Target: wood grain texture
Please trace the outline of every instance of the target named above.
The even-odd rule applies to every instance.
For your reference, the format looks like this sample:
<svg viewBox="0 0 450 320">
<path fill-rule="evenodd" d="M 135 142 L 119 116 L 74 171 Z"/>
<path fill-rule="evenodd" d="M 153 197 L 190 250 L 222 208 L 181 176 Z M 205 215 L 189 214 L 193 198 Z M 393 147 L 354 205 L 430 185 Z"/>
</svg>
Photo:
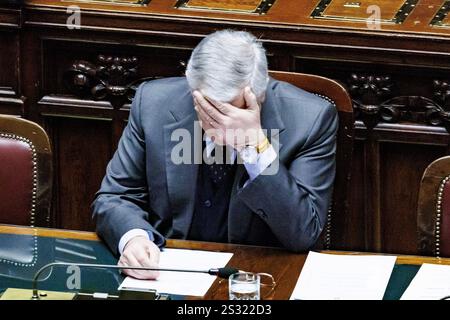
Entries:
<svg viewBox="0 0 450 320">
<path fill-rule="evenodd" d="M 186 3 L 187 8 L 202 8 L 214 10 L 214 9 L 237 10 L 250 11 L 254 11 L 258 6 L 261 2 L 261 0 L 246 0 L 242 1 L 234 0 L 221 0 L 217 1 L 205 0 L 191 0 Z"/>
<path fill-rule="evenodd" d="M 380 201 L 381 204 L 382 234 L 381 240 L 383 244 L 382 248 L 388 252 L 403 252 L 409 254 L 417 254 L 417 216 L 418 194 L 419 188 L 413 187 L 419 185 L 424 171 L 429 164 L 435 159 L 445 153 L 445 148 L 432 146 L 419 146 L 408 144 L 385 143 L 381 145 L 380 155 L 383 160 L 380 170 L 381 184 L 383 192 Z M 414 161 L 410 161 L 412 157 L 409 155 L 414 155 Z M 389 209 L 395 207 L 395 212 Z"/>
<path fill-rule="evenodd" d="M 388 20 L 393 19 L 405 1 L 406 0 L 394 0 L 390 1 L 380 0 L 371 0 L 370 2 L 360 1 L 334 0 L 326 8 L 323 13 L 324 16 L 332 16 L 346 18 L 360 18 L 367 19 L 371 10 L 370 6 L 376 6 L 383 9 L 379 11 L 381 15 L 380 19 Z M 352 6 L 347 3 L 359 3 L 359 5 Z"/>
<path fill-rule="evenodd" d="M 174 3 L 163 0 L 152 0 L 147 6 L 137 7 L 129 7 L 111 4 L 105 4 L 99 5 L 94 3 L 64 2 L 56 0 L 28 0 L 26 2 L 29 7 L 45 6 L 49 8 L 60 9 L 72 4 L 79 6 L 87 11 L 94 11 L 103 12 L 114 11 L 126 14 L 134 13 L 147 16 L 162 15 L 169 19 L 196 19 L 207 18 L 222 21 L 236 21 L 271 24 L 280 28 L 285 25 L 314 27 L 319 28 L 327 28 L 336 30 L 349 29 L 357 30 L 361 32 L 371 32 L 364 21 L 360 22 L 311 19 L 310 14 L 317 5 L 318 1 L 286 0 L 277 0 L 267 15 L 250 15 L 231 13 L 213 12 L 199 12 L 175 9 Z M 406 20 L 401 24 L 386 24 L 381 27 L 386 33 L 391 32 L 404 32 L 407 36 L 416 34 L 431 33 L 445 35 L 449 32 L 443 28 L 434 28 L 428 24 L 442 4 L 441 0 L 424 0 L 419 3 Z M 387 12 L 391 13 L 400 7 L 401 0 L 394 1 L 386 0 L 381 1 L 377 1 L 382 8 L 388 8 Z M 346 7 L 341 7 L 339 4 L 335 7 L 342 11 Z M 371 17 L 368 12 L 366 17 Z M 363 12 L 359 14 L 363 17 Z"/>
<path fill-rule="evenodd" d="M 53 145 L 55 146 L 57 175 L 56 184 L 59 192 L 54 210 L 56 217 L 55 224 L 65 229 L 72 229 L 95 230 L 95 223 L 90 217 L 90 206 L 104 176 L 106 166 L 112 156 L 111 123 L 107 121 L 103 121 L 62 117 L 52 117 L 47 119 L 47 123 L 52 129 Z M 81 139 L 85 141 L 80 143 Z"/>
<path fill-rule="evenodd" d="M 43 228 L 31 228 L 27 227 L 19 226 L 6 225 L 0 224 L 0 233 L 3 234 L 33 235 L 41 237 L 63 238 L 68 239 L 86 240 L 97 241 L 101 241 L 96 234 L 91 232 L 76 231 L 68 230 L 53 229 Z"/>
</svg>

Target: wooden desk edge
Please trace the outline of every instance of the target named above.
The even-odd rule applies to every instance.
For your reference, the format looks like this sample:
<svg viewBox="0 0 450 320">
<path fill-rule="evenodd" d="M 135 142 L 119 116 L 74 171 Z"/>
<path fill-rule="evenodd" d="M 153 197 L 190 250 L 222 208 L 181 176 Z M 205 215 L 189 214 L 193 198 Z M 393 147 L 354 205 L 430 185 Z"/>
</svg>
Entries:
<svg viewBox="0 0 450 320">
<path fill-rule="evenodd" d="M 27 235 L 43 237 L 59 238 L 94 241 L 102 241 L 95 232 L 80 231 L 74 230 L 53 229 L 49 228 L 41 228 L 37 227 L 35 228 L 24 226 L 10 225 L 0 224 L 0 234 L 6 234 Z M 173 239 L 167 239 L 167 246 L 177 248 L 187 247 L 191 249 L 222 251 L 233 251 L 241 247 L 250 248 L 253 246 L 222 243 L 218 243 L 194 241 Z M 269 250 L 284 250 L 279 248 L 266 248 Z"/>
<path fill-rule="evenodd" d="M 6 225 L 0 224 L 0 234 L 6 234 L 29 235 L 33 235 L 42 237 L 64 238 L 81 240 L 100 241 L 100 239 L 95 232 L 90 232 L 70 230 L 53 229 L 45 228 L 34 228 L 22 226 Z"/>
<path fill-rule="evenodd" d="M 343 251 L 325 250 L 320 253 L 334 254 L 345 255 L 384 255 L 397 256 L 396 264 L 406 264 L 419 265 L 424 263 L 437 264 L 450 265 L 450 258 L 440 258 L 424 256 L 410 255 L 397 254 L 393 254 L 366 252 L 347 251 Z"/>
<path fill-rule="evenodd" d="M 4 225 L 0 224 L 0 234 L 34 235 L 41 237 L 63 238 L 80 240 L 101 241 L 97 234 L 93 232 L 55 229 L 41 228 L 33 228 L 21 226 Z M 233 249 L 240 247 L 244 247 L 249 248 L 249 246 L 243 246 L 231 244 L 207 243 L 194 241 L 176 240 L 168 240 L 168 247 L 188 247 L 192 249 L 217 250 L 227 250 L 234 251 Z M 428 263 L 450 265 L 450 258 L 440 258 L 410 255 L 390 254 L 385 255 L 393 255 L 397 256 L 397 264 L 410 264 L 419 265 L 423 263 Z M 381 253 L 342 251 L 322 251 L 322 253 L 348 255 L 376 255 Z M 270 249 L 277 250 L 273 248 L 267 248 Z"/>
</svg>

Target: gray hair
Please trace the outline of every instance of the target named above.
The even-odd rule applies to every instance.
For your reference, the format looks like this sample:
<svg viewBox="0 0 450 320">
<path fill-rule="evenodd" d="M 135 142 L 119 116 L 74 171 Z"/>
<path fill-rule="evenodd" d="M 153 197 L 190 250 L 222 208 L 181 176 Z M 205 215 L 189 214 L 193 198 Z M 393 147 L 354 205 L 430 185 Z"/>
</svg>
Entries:
<svg viewBox="0 0 450 320">
<path fill-rule="evenodd" d="M 186 76 L 188 83 L 192 90 L 198 90 L 211 99 L 222 102 L 230 102 L 235 99 L 246 86 L 250 87 L 260 102 L 264 97 L 269 79 L 267 61 L 265 50 L 255 36 L 247 32 L 230 30 L 229 29 L 215 32 L 209 35 L 202 40 L 193 51 L 187 66 L 186 72 Z"/>
</svg>

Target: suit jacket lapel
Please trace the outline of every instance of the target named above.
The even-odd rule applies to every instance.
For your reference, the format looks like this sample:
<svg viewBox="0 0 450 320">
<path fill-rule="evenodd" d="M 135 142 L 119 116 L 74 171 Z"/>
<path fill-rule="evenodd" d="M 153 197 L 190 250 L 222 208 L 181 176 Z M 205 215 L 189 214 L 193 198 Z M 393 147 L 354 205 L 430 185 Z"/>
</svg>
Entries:
<svg viewBox="0 0 450 320">
<path fill-rule="evenodd" d="M 246 170 L 244 165 L 239 165 L 237 169 L 231 195 L 228 216 L 228 236 L 230 242 L 244 242 L 247 237 L 249 228 L 253 217 L 253 213 L 249 211 L 248 207 L 239 199 L 238 195 L 240 185 L 243 178 L 246 174 Z M 266 94 L 266 98 L 261 109 L 261 122 L 262 128 L 267 130 L 266 134 L 271 143 L 279 143 L 274 139 L 278 140 L 278 136 L 285 128 L 280 113 L 274 90 L 278 82 L 271 79 Z M 281 150 L 281 145 L 278 146 Z"/>
<path fill-rule="evenodd" d="M 278 84 L 278 81 L 274 81 L 271 77 L 266 94 L 266 98 L 262 106 L 261 111 L 261 122 L 262 128 L 267 130 L 267 134 L 269 139 L 281 133 L 285 128 L 284 124 L 281 117 L 280 110 L 279 102 L 277 97 L 275 93 L 275 89 Z M 270 132 L 275 131 L 277 132 Z"/>
<path fill-rule="evenodd" d="M 166 166 L 166 174 L 168 194 L 173 217 L 173 235 L 176 237 L 181 237 L 185 238 L 188 234 L 192 218 L 195 202 L 198 168 L 198 159 L 201 159 L 202 151 L 201 129 L 198 123 L 196 114 L 190 98 L 186 97 L 180 101 L 183 106 L 177 105 L 177 112 L 171 111 L 176 122 L 164 126 L 164 139 Z M 172 158 L 179 155 L 180 146 L 184 147 L 182 152 L 191 152 L 187 163 L 177 163 Z M 180 114 L 179 110 L 184 110 Z M 194 140 L 199 140 L 196 144 Z"/>
</svg>

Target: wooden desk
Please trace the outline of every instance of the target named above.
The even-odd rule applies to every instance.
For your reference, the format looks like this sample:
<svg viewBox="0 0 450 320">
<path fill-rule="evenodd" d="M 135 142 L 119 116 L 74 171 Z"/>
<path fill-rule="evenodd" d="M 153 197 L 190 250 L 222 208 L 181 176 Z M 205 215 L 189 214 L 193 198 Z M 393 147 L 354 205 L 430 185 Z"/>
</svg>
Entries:
<svg viewBox="0 0 450 320">
<path fill-rule="evenodd" d="M 295 254 L 279 249 L 259 247 L 224 244 L 177 240 L 168 240 L 167 247 L 174 248 L 178 248 L 202 250 L 230 252 L 234 254 L 228 265 L 247 271 L 260 272 L 264 272 L 272 274 L 277 282 L 277 285 L 273 294 L 269 296 L 270 299 L 279 300 L 289 299 L 298 279 L 301 270 L 306 258 L 306 254 Z M 64 239 L 86 240 L 95 242 L 100 241 L 95 233 L 75 231 L 20 227 L 12 226 L 0 225 L 0 234 L 32 235 L 39 237 L 46 237 Z M 408 264 L 419 265 L 423 263 L 430 263 L 450 265 L 450 259 L 441 259 L 426 257 L 400 255 L 397 260 L 397 264 Z M 204 298 L 216 300 L 221 299 L 228 299 L 228 285 L 226 280 L 221 279 L 217 279 Z M 369 253 L 356 252 L 324 251 L 324 253 L 361 255 Z"/>
</svg>

